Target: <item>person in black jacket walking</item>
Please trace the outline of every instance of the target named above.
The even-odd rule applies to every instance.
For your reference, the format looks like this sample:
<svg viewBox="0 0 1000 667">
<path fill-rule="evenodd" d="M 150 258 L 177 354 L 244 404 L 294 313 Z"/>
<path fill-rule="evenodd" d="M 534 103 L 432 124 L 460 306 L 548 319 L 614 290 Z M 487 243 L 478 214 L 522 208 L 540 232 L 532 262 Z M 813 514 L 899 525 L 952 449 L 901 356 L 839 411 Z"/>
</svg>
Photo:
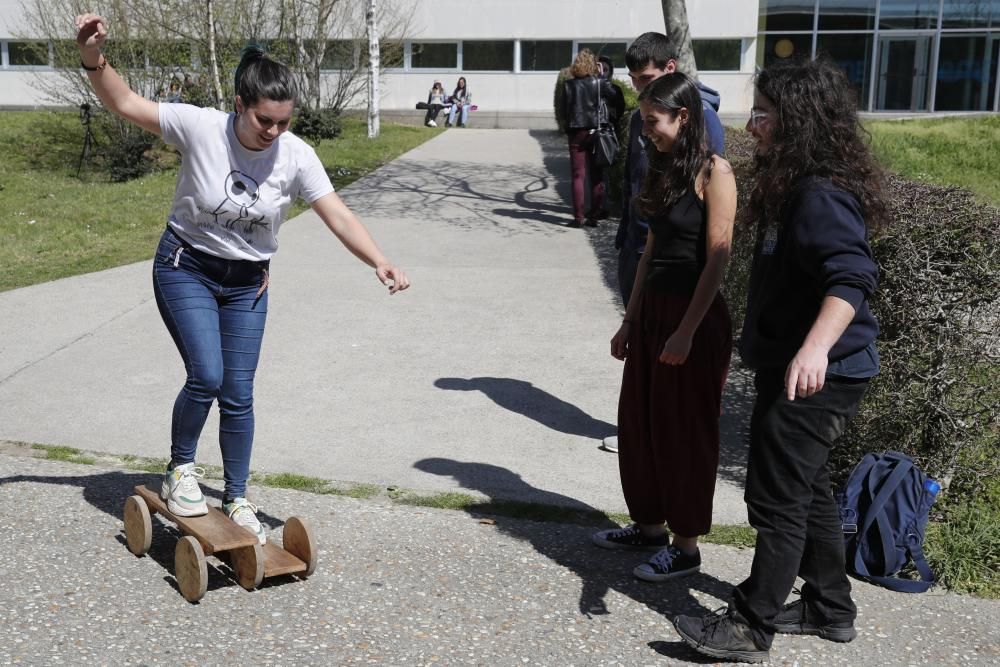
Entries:
<svg viewBox="0 0 1000 667">
<path fill-rule="evenodd" d="M 599 123 L 598 118 L 599 103 L 603 99 L 609 110 L 616 118 L 624 111 L 624 100 L 621 91 L 608 80 L 599 78 L 600 71 L 596 59 L 591 51 L 584 49 L 578 53 L 570 70 L 572 78 L 564 82 L 564 115 L 569 144 L 572 180 L 573 204 L 573 219 L 569 226 L 578 227 L 585 223 L 595 227 L 604 210 L 605 187 L 604 182 L 604 168 L 595 161 L 593 151 L 595 137 L 594 132 Z M 591 191 L 589 212 L 585 213 L 585 181 L 589 178 Z"/>
<path fill-rule="evenodd" d="M 682 638 L 701 653 L 717 658 L 759 662 L 766 659 L 775 633 L 810 634 L 841 643 L 853 640 L 856 611 L 845 569 L 843 535 L 838 510 L 832 494 L 828 463 L 829 452 L 856 412 L 869 381 L 880 370 L 875 341 L 879 327 L 868 306 L 877 281 L 877 267 L 868 243 L 868 230 L 879 227 L 889 217 L 883 176 L 861 134 L 856 107 L 856 96 L 843 71 L 825 59 L 774 65 L 758 73 L 748 130 L 757 139 L 755 180 L 747 212 L 759 230 L 739 353 L 755 374 L 756 398 L 750 425 L 750 449 L 745 493 L 751 525 L 757 530 L 756 550 L 749 578 L 736 586 L 727 612 L 702 618 L 678 616 L 673 625 Z M 785 604 L 797 576 L 804 580 L 800 599 Z"/>
</svg>

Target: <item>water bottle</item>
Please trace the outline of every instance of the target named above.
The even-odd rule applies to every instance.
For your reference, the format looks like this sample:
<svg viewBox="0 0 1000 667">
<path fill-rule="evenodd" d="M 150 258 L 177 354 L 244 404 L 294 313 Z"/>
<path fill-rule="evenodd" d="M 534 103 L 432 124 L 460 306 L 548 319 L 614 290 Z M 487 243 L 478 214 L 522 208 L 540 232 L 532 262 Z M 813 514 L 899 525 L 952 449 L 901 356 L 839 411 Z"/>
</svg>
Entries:
<svg viewBox="0 0 1000 667">
<path fill-rule="evenodd" d="M 940 492 L 941 488 L 940 484 L 935 480 L 927 478 L 923 485 L 924 490 L 927 500 L 926 504 L 928 508 L 934 503 L 937 494 Z"/>
</svg>

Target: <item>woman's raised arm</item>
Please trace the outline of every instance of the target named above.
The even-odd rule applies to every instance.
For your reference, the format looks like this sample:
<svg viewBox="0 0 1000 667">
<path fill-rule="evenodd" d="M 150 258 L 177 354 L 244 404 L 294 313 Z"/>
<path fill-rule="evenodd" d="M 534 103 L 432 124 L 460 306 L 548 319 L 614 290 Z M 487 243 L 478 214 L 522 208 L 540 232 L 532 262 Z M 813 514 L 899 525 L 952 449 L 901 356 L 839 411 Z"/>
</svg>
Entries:
<svg viewBox="0 0 1000 667">
<path fill-rule="evenodd" d="M 81 64 L 86 71 L 95 92 L 105 107 L 126 120 L 156 135 L 161 135 L 158 104 L 144 98 L 131 90 L 125 82 L 109 64 L 101 50 L 108 33 L 105 20 L 96 14 L 83 14 L 76 17 L 75 24 L 78 31 L 77 43 L 81 56 Z"/>
</svg>

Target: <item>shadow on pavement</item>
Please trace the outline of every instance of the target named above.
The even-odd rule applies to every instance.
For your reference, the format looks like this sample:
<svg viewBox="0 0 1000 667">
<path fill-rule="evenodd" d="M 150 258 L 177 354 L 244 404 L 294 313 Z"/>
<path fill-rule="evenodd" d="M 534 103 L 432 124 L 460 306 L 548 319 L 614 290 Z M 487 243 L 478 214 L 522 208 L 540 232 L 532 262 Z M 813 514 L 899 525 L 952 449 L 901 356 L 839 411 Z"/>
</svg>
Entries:
<svg viewBox="0 0 1000 667">
<path fill-rule="evenodd" d="M 34 483 L 81 487 L 83 498 L 94 507 L 118 520 L 123 520 L 123 509 L 126 498 L 134 494 L 134 488 L 144 483 L 148 488 L 158 489 L 163 475 L 142 472 L 130 473 L 115 471 L 79 476 L 54 476 L 20 475 L 0 478 L 0 485 L 22 483 Z M 152 522 L 152 542 L 146 555 L 171 574 L 162 578 L 179 593 L 179 588 L 174 575 L 174 556 L 177 540 L 183 535 L 171 522 L 154 518 Z M 208 560 L 208 591 L 236 585 L 236 577 L 231 567 Z M 283 526 L 285 522 L 258 510 L 257 515 L 261 523 L 273 529 Z M 223 493 L 202 484 L 203 494 L 214 499 L 221 505 Z M 260 588 L 292 581 L 292 578 L 278 577 L 263 581 Z M 126 540 L 123 530 L 114 538 L 126 549 Z"/>
<path fill-rule="evenodd" d="M 501 407 L 529 418 L 547 427 L 560 432 L 600 440 L 616 432 L 616 426 L 592 417 L 577 407 L 535 386 L 530 382 L 508 378 L 489 377 L 461 378 L 449 377 L 437 379 L 433 384 L 440 389 L 456 391 L 480 391 Z"/>
<path fill-rule="evenodd" d="M 578 605 L 580 613 L 589 616 L 608 614 L 605 598 L 610 589 L 629 597 L 670 619 L 679 614 L 701 615 L 708 611 L 690 592 L 696 590 L 723 600 L 729 596 L 732 585 L 703 572 L 692 576 L 660 584 L 641 582 L 632 575 L 632 569 L 651 554 L 640 552 L 603 550 L 591 543 L 590 535 L 597 530 L 619 527 L 608 519 L 588 526 L 497 518 L 496 527 L 508 535 L 530 543 L 537 552 L 572 572 L 580 579 L 582 586 Z M 417 462 L 414 467 L 425 472 L 453 478 L 464 488 L 483 493 L 483 480 L 488 480 L 490 489 L 499 487 L 515 492 L 504 497 L 529 498 L 540 504 L 570 508 L 597 513 L 596 509 L 577 500 L 530 486 L 516 473 L 498 466 L 440 458 L 428 458 Z M 474 507 L 469 513 L 476 515 Z"/>
<path fill-rule="evenodd" d="M 344 195 L 352 208 L 365 211 L 366 217 L 410 218 L 416 221 L 433 219 L 438 212 L 452 229 L 493 229 L 507 236 L 523 233 L 563 233 L 577 230 L 563 229 L 571 219 L 571 211 L 564 197 L 554 187 L 552 173 L 537 169 L 534 165 L 487 166 L 480 163 L 455 161 L 422 163 L 419 170 L 405 160 L 399 160 L 385 166 L 353 185 Z M 541 226 L 510 225 L 510 221 L 545 223 Z"/>
</svg>

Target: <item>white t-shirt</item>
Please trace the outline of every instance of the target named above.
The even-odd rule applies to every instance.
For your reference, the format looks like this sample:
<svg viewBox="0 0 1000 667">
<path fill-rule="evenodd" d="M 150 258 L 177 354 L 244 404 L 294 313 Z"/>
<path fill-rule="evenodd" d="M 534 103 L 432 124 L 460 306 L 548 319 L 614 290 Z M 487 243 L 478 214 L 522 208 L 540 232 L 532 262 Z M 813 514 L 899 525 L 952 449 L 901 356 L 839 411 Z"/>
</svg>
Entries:
<svg viewBox="0 0 1000 667">
<path fill-rule="evenodd" d="M 182 160 L 168 224 L 196 249 L 222 258 L 258 261 L 269 259 L 277 249 L 277 233 L 291 203 L 300 196 L 309 204 L 334 190 L 326 171 L 312 147 L 289 132 L 282 133 L 270 147 L 261 151 L 248 150 L 237 140 L 234 127 L 235 114 L 184 104 L 160 103 L 159 120 L 163 140 L 180 150 Z"/>
</svg>

